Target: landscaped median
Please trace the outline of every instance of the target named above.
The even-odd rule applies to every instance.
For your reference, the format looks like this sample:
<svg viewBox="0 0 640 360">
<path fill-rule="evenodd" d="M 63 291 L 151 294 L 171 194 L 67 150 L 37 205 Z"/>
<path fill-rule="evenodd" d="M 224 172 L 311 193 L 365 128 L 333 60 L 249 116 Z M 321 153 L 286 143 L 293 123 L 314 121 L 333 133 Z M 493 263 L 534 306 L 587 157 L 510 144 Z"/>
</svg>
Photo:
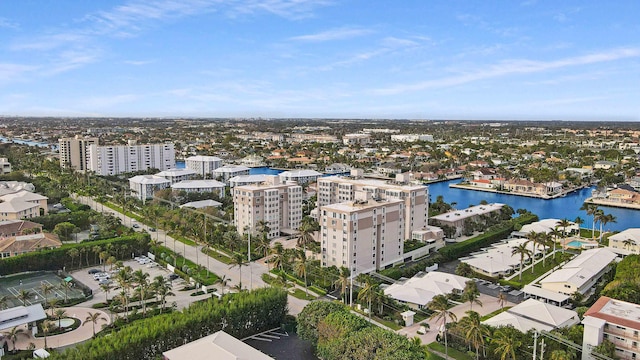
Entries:
<svg viewBox="0 0 640 360">
<path fill-rule="evenodd" d="M 166 267 L 167 264 L 175 267 L 174 273 L 175 273 L 183 278 L 187 281 L 192 278 L 202 285 L 212 285 L 217 282 L 220 278 L 214 273 L 205 268 L 203 265 L 196 264 L 182 256 L 177 256 L 169 249 L 162 246 L 157 246 L 152 249 L 152 251 L 156 256 L 155 261 Z"/>
</svg>

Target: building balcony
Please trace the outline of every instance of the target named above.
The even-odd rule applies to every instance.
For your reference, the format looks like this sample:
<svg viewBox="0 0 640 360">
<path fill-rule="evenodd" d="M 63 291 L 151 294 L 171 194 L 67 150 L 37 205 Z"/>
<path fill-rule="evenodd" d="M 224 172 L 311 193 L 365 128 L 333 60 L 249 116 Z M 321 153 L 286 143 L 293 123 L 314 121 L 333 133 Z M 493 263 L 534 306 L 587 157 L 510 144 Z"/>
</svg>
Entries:
<svg viewBox="0 0 640 360">
<path fill-rule="evenodd" d="M 640 342 L 640 331 L 630 330 L 625 330 L 619 329 L 614 326 L 607 325 L 604 329 L 604 333 L 614 336 L 622 337 L 631 340 Z"/>
</svg>

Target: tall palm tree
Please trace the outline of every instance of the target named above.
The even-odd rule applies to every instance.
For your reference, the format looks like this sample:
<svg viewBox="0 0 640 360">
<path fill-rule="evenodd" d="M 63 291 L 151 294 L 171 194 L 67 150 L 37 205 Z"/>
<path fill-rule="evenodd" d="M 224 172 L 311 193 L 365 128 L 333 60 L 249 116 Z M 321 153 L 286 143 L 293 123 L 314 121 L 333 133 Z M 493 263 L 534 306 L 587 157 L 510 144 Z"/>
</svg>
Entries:
<svg viewBox="0 0 640 360">
<path fill-rule="evenodd" d="M 559 239 L 563 237 L 564 233 L 565 232 L 562 232 L 558 229 L 559 225 L 555 227 L 554 227 L 549 234 L 551 237 L 553 241 L 553 253 L 555 254 L 556 249 L 556 245 Z"/>
<path fill-rule="evenodd" d="M 376 291 L 378 286 L 373 280 L 370 276 L 360 275 L 360 280 L 363 284 L 358 293 L 357 300 L 360 301 L 365 301 L 368 305 L 369 319 L 371 322 L 371 307 L 374 300 Z"/>
<path fill-rule="evenodd" d="M 48 301 L 48 294 L 52 292 L 55 288 L 55 286 L 47 282 L 42 282 L 44 283 L 41 283 L 40 289 L 43 294 L 45 298 L 45 305 Z"/>
<path fill-rule="evenodd" d="M 122 290 L 120 294 L 120 299 L 124 307 L 125 313 L 125 317 L 128 321 L 128 313 L 129 293 L 132 283 L 132 271 L 131 267 L 127 266 L 120 269 L 116 275 L 115 279 L 118 284 Z"/>
<path fill-rule="evenodd" d="M 465 283 L 465 287 L 462 294 L 461 299 L 464 302 L 469 302 L 470 306 L 471 311 L 474 303 L 482 307 L 482 302 L 478 298 L 480 297 L 480 293 L 478 289 L 475 281 L 470 280 Z"/>
<path fill-rule="evenodd" d="M 346 295 L 345 297 L 347 287 L 350 285 L 350 273 L 349 269 L 343 266 L 339 269 L 338 278 L 335 280 L 334 285 L 340 287 L 340 295 L 344 303 L 346 304 Z"/>
<path fill-rule="evenodd" d="M 229 270 L 237 266 L 239 268 L 239 272 L 240 276 L 239 285 L 240 289 L 242 289 L 242 267 L 244 266 L 248 266 L 248 262 L 243 255 L 238 253 L 234 253 L 232 258 L 231 258 Z"/>
<path fill-rule="evenodd" d="M 305 292 L 307 297 L 309 296 L 308 292 L 307 273 L 308 272 L 307 265 L 307 260 L 306 255 L 304 251 L 301 250 L 297 252 L 296 260 L 294 266 L 294 270 L 297 276 L 303 277 L 305 285 Z"/>
<path fill-rule="evenodd" d="M 582 224 L 584 224 L 584 219 L 580 218 L 582 217 L 579 217 L 579 216 L 575 218 L 573 222 L 577 225 L 578 225 L 579 230 L 580 229 Z"/>
<path fill-rule="evenodd" d="M 455 314 L 449 310 L 449 305 L 447 297 L 443 295 L 436 295 L 427 306 L 429 310 L 433 311 L 429 319 L 434 319 L 437 321 L 442 321 L 443 330 L 445 342 L 445 358 L 449 359 L 448 358 L 448 352 L 447 327 L 447 318 L 453 321 L 457 321 L 457 318 Z"/>
<path fill-rule="evenodd" d="M 504 306 L 507 302 L 507 297 L 505 293 L 501 291 L 500 291 L 497 297 L 497 300 L 501 309 L 504 309 Z"/>
<path fill-rule="evenodd" d="M 552 237 L 549 233 L 541 233 L 539 234 L 539 238 L 538 240 L 543 249 L 543 259 L 542 257 L 543 263 L 543 267 L 546 267 L 545 262 L 547 255 L 547 247 L 554 243 Z"/>
<path fill-rule="evenodd" d="M 133 273 L 132 280 L 136 284 L 137 288 L 136 290 L 139 295 L 140 301 L 142 305 L 143 317 L 146 316 L 146 298 L 148 294 L 149 286 L 149 281 L 148 279 L 150 275 L 140 269 Z"/>
<path fill-rule="evenodd" d="M 47 343 L 47 337 L 48 333 L 50 333 L 54 326 L 53 323 L 47 320 L 46 320 L 41 323 L 41 328 L 43 332 L 44 342 L 44 347 L 45 349 L 48 348 Z"/>
<path fill-rule="evenodd" d="M 104 322 L 109 321 L 99 312 L 91 313 L 93 312 L 89 312 L 86 314 L 88 314 L 83 323 L 82 326 L 87 325 L 85 324 L 90 323 L 92 324 L 93 332 L 93 338 L 96 335 L 95 326 L 99 320 L 106 321 Z"/>
<path fill-rule="evenodd" d="M 20 289 L 18 295 L 15 297 L 19 300 L 22 301 L 23 305 L 23 306 L 27 306 L 27 302 L 33 295 L 33 293 L 31 291 L 23 289 Z"/>
<path fill-rule="evenodd" d="M 592 236 L 594 240 L 595 238 L 595 223 L 596 221 L 595 214 L 598 210 L 598 206 L 594 204 L 584 203 L 583 204 L 579 210 L 582 210 L 586 212 L 587 216 L 593 216 L 592 221 Z"/>
<path fill-rule="evenodd" d="M 557 223 L 557 227 L 561 227 L 563 230 L 563 236 L 566 236 L 567 232 L 567 228 L 572 225 L 570 221 L 568 219 L 564 218 L 564 219 L 558 221 Z"/>
<path fill-rule="evenodd" d="M 625 239 L 623 242 L 623 247 L 629 249 L 631 248 L 629 247 L 636 245 L 635 241 L 631 239 Z"/>
<path fill-rule="evenodd" d="M 527 259 L 531 259 L 531 252 L 527 247 L 527 243 L 522 243 L 518 245 L 513 247 L 512 248 L 512 255 L 520 255 L 520 264 L 519 279 L 522 283 L 523 264 L 525 260 L 525 256 Z"/>
<path fill-rule="evenodd" d="M 72 286 L 72 283 L 64 280 L 60 283 L 60 289 L 63 290 L 65 295 L 64 302 L 67 303 L 68 299 L 68 291 L 71 290 Z"/>
<path fill-rule="evenodd" d="M 510 356 L 510 360 L 516 360 L 516 351 L 519 350 L 522 345 L 522 341 L 518 337 L 516 332 L 514 328 L 510 327 L 499 327 L 493 334 L 491 342 L 495 344 L 494 353 L 500 356 L 500 360 L 507 360 Z"/>
<path fill-rule="evenodd" d="M 603 210 L 599 209 L 594 213 L 594 222 L 596 223 L 600 223 L 600 231 L 599 236 L 601 240 L 602 234 L 602 222 L 606 217 Z M 593 234 L 593 238 L 595 239 L 595 231 Z"/>
<path fill-rule="evenodd" d="M 482 324 L 480 315 L 476 312 L 470 310 L 466 312 L 467 316 L 460 320 L 460 325 L 466 330 L 465 334 L 465 339 L 469 344 L 473 345 L 476 351 L 476 359 L 479 359 L 479 347 L 484 346 L 485 338 L 486 337 L 490 336 L 490 331 L 487 326 Z"/>
<path fill-rule="evenodd" d="M 61 319 L 67 316 L 67 314 L 65 310 L 61 308 L 54 311 L 55 315 L 55 316 L 58 320 L 58 328 L 61 328 Z"/>
<path fill-rule="evenodd" d="M 270 258 L 269 262 L 273 263 L 273 267 L 282 270 L 285 260 L 285 253 L 283 245 L 279 242 L 275 242 L 274 246 L 270 249 L 271 254 L 271 258 Z"/>
<path fill-rule="evenodd" d="M 4 331 L 2 334 L 12 343 L 13 350 L 11 350 L 15 353 L 17 349 L 15 347 L 15 342 L 17 341 L 19 336 L 28 336 L 28 335 L 25 329 L 15 326 L 8 331 Z"/>
<path fill-rule="evenodd" d="M 616 217 L 612 214 L 607 214 L 603 216 L 600 221 L 600 237 L 599 242 L 601 242 L 603 237 L 603 227 L 609 223 L 616 223 L 617 221 Z"/>
<path fill-rule="evenodd" d="M 161 275 L 155 277 L 153 282 L 152 287 L 157 297 L 161 304 L 161 314 L 165 307 L 166 303 L 166 299 L 168 296 L 172 296 L 176 295 L 171 291 L 170 285 L 167 280 Z"/>
<path fill-rule="evenodd" d="M 552 351 L 550 357 L 551 360 L 573 360 L 574 357 L 572 353 L 564 350 L 558 349 Z"/>
<path fill-rule="evenodd" d="M 541 244 L 542 240 L 540 235 L 541 234 L 536 232 L 532 231 L 526 235 L 527 241 L 524 243 L 528 244 L 531 243 L 533 248 L 532 261 L 532 273 L 534 273 L 534 271 L 537 249 Z M 543 255 L 543 260 L 544 258 L 544 253 Z"/>
<path fill-rule="evenodd" d="M 109 292 L 113 289 L 113 285 L 110 283 L 106 283 L 100 285 L 101 290 L 103 290 L 105 294 L 105 304 L 109 303 L 108 302 L 108 298 Z"/>
</svg>

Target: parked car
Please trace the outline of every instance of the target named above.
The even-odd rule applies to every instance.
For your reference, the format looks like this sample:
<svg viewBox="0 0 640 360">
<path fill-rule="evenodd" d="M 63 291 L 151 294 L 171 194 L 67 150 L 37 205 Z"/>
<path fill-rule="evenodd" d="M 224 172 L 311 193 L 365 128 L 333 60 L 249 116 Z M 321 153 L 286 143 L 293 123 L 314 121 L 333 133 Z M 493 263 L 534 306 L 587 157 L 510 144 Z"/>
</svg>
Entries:
<svg viewBox="0 0 640 360">
<path fill-rule="evenodd" d="M 137 229 L 137 228 L 141 227 L 136 223 L 135 222 L 132 226 L 132 227 Z"/>
<path fill-rule="evenodd" d="M 167 278 L 172 281 L 178 279 L 179 277 L 180 276 L 174 273 L 170 273 L 172 274 L 169 274 Z"/>
<path fill-rule="evenodd" d="M 156 228 L 150 227 L 149 230 L 151 232 L 155 232 L 156 230 Z"/>
<path fill-rule="evenodd" d="M 93 268 L 89 270 L 88 269 L 88 274 L 96 274 L 101 272 L 100 270 Z"/>
</svg>

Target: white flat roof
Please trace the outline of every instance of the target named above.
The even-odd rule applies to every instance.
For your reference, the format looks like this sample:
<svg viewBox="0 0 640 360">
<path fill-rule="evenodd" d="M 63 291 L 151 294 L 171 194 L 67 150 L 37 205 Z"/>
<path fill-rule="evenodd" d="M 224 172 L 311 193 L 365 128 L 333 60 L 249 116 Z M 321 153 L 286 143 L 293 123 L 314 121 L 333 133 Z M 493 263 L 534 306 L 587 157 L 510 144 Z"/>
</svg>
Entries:
<svg viewBox="0 0 640 360">
<path fill-rule="evenodd" d="M 140 175 L 129 178 L 129 181 L 133 183 L 144 184 L 169 184 L 170 182 L 166 179 L 163 177 L 155 175 Z"/>
<path fill-rule="evenodd" d="M 172 185 L 171 187 L 175 189 L 180 189 L 201 188 L 224 188 L 225 184 L 216 180 L 184 180 L 179 182 Z"/>
<path fill-rule="evenodd" d="M 240 165 L 235 165 L 229 164 L 218 168 L 213 171 L 216 172 L 226 172 L 230 173 L 251 170 L 248 167 Z"/>
<path fill-rule="evenodd" d="M 407 280 L 403 283 L 396 283 L 389 286 L 384 290 L 385 294 L 397 300 L 419 305 L 426 305 L 437 295 L 449 294 L 454 290 L 463 290 L 469 278 L 443 272 L 433 271 L 421 276 L 415 276 Z"/>
<path fill-rule="evenodd" d="M 189 175 L 194 175 L 197 173 L 196 172 L 190 169 L 186 168 L 184 169 L 170 169 L 162 171 L 154 175 L 157 175 L 155 176 L 168 177 L 173 177 Z"/>
<path fill-rule="evenodd" d="M 198 209 L 200 208 L 209 207 L 218 207 L 224 204 L 214 200 L 202 200 L 200 201 L 188 202 L 178 207 L 182 208 L 185 207 L 190 207 Z"/>
<path fill-rule="evenodd" d="M 191 156 L 185 159 L 185 160 L 190 161 L 222 161 L 222 159 L 218 157 L 212 156 L 198 155 L 194 155 L 196 156 Z"/>
<path fill-rule="evenodd" d="M 40 303 L 29 306 L 19 306 L 0 311 L 0 330 L 4 330 L 28 323 L 38 321 L 46 318 L 46 315 Z"/>
<path fill-rule="evenodd" d="M 522 290 L 526 294 L 528 294 L 543 298 L 561 303 L 569 300 L 570 296 L 546 289 L 531 285 L 525 285 Z"/>
<path fill-rule="evenodd" d="M 505 205 L 500 203 L 491 203 L 493 204 L 479 205 L 473 206 L 466 209 L 452 211 L 435 216 L 431 217 L 433 219 L 450 222 L 468 218 L 472 216 L 480 215 L 492 212 L 500 209 Z"/>
</svg>

